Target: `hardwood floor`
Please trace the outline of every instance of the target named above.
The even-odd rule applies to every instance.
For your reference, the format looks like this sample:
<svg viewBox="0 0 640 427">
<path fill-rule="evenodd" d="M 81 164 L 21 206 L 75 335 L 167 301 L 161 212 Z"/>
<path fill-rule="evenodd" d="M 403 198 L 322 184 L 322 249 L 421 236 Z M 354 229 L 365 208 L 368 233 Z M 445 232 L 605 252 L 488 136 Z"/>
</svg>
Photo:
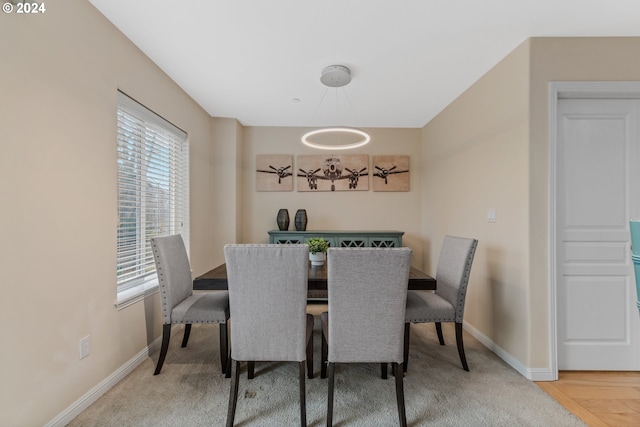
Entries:
<svg viewBox="0 0 640 427">
<path fill-rule="evenodd" d="M 561 371 L 559 375 L 559 380 L 554 382 L 537 382 L 536 384 L 584 422 L 591 427 L 640 426 L 640 372 L 568 371 Z"/>
</svg>

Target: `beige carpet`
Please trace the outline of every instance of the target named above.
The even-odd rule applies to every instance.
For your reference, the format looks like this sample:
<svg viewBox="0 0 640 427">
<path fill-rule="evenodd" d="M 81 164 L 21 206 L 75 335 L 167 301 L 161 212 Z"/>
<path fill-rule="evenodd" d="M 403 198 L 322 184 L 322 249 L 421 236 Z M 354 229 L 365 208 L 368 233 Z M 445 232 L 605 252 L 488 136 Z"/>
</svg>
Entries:
<svg viewBox="0 0 640 427">
<path fill-rule="evenodd" d="M 408 426 L 545 426 L 584 426 L 584 424 L 531 382 L 524 378 L 471 336 L 465 333 L 465 346 L 470 372 L 462 371 L 455 344 L 455 334 L 451 325 L 442 324 L 447 346 L 439 346 L 433 323 L 412 326 L 409 368 L 404 381 Z M 152 376 L 158 354 L 154 354 L 74 420 L 68 426 L 225 426 L 230 382 L 220 373 L 217 326 L 193 326 L 188 348 L 180 348 L 181 332 L 173 336 L 161 375 Z M 247 380 L 245 366 L 241 375 L 235 426 L 299 426 L 298 385 L 298 372 L 296 363 L 257 363 L 255 380 Z M 336 371 L 336 386 L 334 408 L 334 426 L 398 426 L 398 421 L 393 377 L 382 381 L 379 365 L 339 365 Z M 320 378 L 320 345 L 319 314 L 327 306 L 315 303 L 308 310 L 316 316 L 314 364 L 316 377 L 306 382 L 307 418 L 309 427 L 326 425 L 327 381 Z"/>
</svg>

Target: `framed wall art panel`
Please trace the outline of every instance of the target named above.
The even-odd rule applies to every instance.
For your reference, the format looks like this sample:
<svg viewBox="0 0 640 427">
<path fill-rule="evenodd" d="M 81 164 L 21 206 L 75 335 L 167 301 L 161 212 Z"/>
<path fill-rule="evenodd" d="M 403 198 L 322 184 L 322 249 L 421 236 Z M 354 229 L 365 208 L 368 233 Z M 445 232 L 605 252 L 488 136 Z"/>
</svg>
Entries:
<svg viewBox="0 0 640 427">
<path fill-rule="evenodd" d="M 368 155 L 332 155 L 298 155 L 296 163 L 297 187 L 297 191 L 367 191 L 369 187 Z"/>
<path fill-rule="evenodd" d="M 373 178 L 373 191 L 402 192 L 408 192 L 410 179 L 409 170 L 409 156 L 405 155 L 383 155 L 379 156 L 373 156 L 373 168 L 372 172 Z"/>
<path fill-rule="evenodd" d="M 256 155 L 256 191 L 293 191 L 293 155 Z"/>
</svg>

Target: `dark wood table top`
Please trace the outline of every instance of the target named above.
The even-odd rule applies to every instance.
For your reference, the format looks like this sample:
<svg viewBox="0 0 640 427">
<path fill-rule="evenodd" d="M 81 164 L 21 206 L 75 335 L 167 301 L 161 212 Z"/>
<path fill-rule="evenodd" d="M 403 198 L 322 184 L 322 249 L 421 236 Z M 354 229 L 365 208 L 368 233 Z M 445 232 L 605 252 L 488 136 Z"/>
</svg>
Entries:
<svg viewBox="0 0 640 427">
<path fill-rule="evenodd" d="M 227 290 L 227 279 L 226 264 L 223 264 L 194 279 L 193 286 L 194 290 Z M 411 266 L 410 271 L 408 289 L 413 290 L 436 290 L 436 280 L 432 277 L 421 271 Z M 320 267 L 312 267 L 309 263 L 308 284 L 308 290 L 327 290 L 327 268 L 326 264 Z"/>
</svg>

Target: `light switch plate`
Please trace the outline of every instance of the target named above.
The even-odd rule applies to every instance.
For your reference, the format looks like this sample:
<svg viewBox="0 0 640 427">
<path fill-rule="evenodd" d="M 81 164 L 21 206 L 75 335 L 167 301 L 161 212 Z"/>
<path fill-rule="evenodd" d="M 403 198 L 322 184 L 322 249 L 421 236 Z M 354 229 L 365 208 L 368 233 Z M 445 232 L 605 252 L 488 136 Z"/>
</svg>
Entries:
<svg viewBox="0 0 640 427">
<path fill-rule="evenodd" d="M 494 208 L 488 208 L 487 211 L 487 221 L 495 223 L 496 221 L 496 209 Z"/>
</svg>

